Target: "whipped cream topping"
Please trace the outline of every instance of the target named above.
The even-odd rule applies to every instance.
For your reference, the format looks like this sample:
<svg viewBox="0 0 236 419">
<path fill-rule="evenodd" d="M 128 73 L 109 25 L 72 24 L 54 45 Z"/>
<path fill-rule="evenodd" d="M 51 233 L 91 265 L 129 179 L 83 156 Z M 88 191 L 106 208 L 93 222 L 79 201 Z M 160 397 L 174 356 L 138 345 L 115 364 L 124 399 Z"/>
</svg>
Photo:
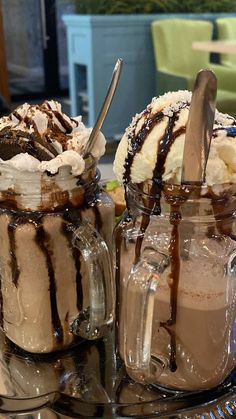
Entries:
<svg viewBox="0 0 236 419">
<path fill-rule="evenodd" d="M 8 116 L 0 118 L 0 163 L 21 171 L 26 171 L 33 172 L 37 171 L 42 172 L 46 171 L 52 174 L 56 174 L 61 166 L 70 166 L 72 175 L 79 175 L 84 172 L 85 162 L 82 156 L 89 137 L 92 130 L 85 127 L 80 116 L 75 118 L 70 118 L 62 112 L 61 105 L 55 101 L 46 101 L 40 105 L 30 105 L 26 103 L 19 107 Z M 96 142 L 91 151 L 91 155 L 97 160 L 105 153 L 105 138 L 100 131 Z"/>
<path fill-rule="evenodd" d="M 114 172 L 119 181 L 126 184 L 130 181 L 134 183 L 140 183 L 147 180 L 171 182 L 177 184 L 181 183 L 181 177 L 185 135 L 188 118 L 191 99 L 191 92 L 187 91 L 179 91 L 166 93 L 162 96 L 154 98 L 144 111 L 134 117 L 130 125 L 127 129 L 119 144 L 114 161 Z M 210 186 L 217 184 L 236 182 L 236 133 L 234 127 L 236 127 L 236 120 L 229 115 L 220 113 L 216 110 L 214 130 L 206 172 L 206 183 Z"/>
</svg>

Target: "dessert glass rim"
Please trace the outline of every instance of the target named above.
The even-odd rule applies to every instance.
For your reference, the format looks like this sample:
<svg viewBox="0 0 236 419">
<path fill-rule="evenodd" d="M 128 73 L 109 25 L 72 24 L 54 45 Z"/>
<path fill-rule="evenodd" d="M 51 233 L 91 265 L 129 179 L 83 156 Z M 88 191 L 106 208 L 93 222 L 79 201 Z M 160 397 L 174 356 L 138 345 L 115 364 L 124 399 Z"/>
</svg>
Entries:
<svg viewBox="0 0 236 419">
<path fill-rule="evenodd" d="M 88 157 L 85 161 L 85 167 L 84 171 L 80 174 L 76 175 L 72 173 L 72 169 L 70 164 L 65 164 L 59 167 L 57 173 L 51 173 L 48 171 L 40 171 L 20 170 L 15 167 L 0 162 L 0 186 L 1 184 L 1 177 L 3 181 L 9 179 L 8 174 L 11 176 L 9 177 L 13 179 L 19 175 L 21 179 L 24 183 L 32 183 L 41 179 L 42 179 L 46 182 L 57 180 L 64 181 L 62 180 L 76 179 L 79 181 L 80 179 L 84 181 L 88 172 L 91 171 L 88 182 L 91 182 L 98 179 L 99 182 L 100 178 L 100 172 L 97 166 L 97 160 Z"/>
<path fill-rule="evenodd" d="M 84 171 L 81 175 L 75 175 L 71 173 L 71 166 L 67 165 L 60 167 L 58 173 L 52 175 L 45 172 L 31 172 L 21 171 L 6 165 L 0 165 L 0 202 L 3 208 L 8 207 L 8 209 L 17 209 L 21 211 L 45 212 L 58 211 L 62 210 L 67 205 L 71 205 L 78 208 L 82 207 L 86 196 L 89 204 L 94 203 L 98 192 L 97 188 L 100 180 L 100 172 L 96 165 L 96 161 L 92 161 L 92 164 L 87 165 Z"/>
<path fill-rule="evenodd" d="M 142 212 L 151 217 L 169 218 L 172 211 L 181 211 L 181 220 L 191 220 L 192 222 L 203 223 L 210 221 L 216 222 L 218 220 L 229 219 L 236 216 L 236 185 L 231 183 L 220 184 L 210 187 L 206 185 L 200 186 L 173 184 L 163 182 L 160 190 L 154 194 L 150 194 L 152 182 L 149 182 L 149 185 L 145 185 L 147 190 L 142 189 L 143 185 L 128 183 L 127 188 L 128 209 L 132 209 L 130 204 L 133 200 L 136 206 L 133 206 L 134 212 Z"/>
<path fill-rule="evenodd" d="M 159 199 L 160 193 L 165 197 L 171 196 L 174 198 L 180 198 L 179 202 L 181 202 L 181 191 L 184 195 L 182 201 L 186 203 L 186 196 L 188 202 L 192 202 L 198 200 L 203 200 L 224 201 L 229 198 L 236 197 L 236 184 L 228 182 L 219 184 L 209 185 L 205 184 L 201 185 L 179 184 L 172 183 L 163 181 L 158 184 L 152 181 L 146 181 L 141 183 L 135 183 L 129 182 L 127 185 L 127 190 L 150 199 Z M 153 188 L 154 193 L 152 193 L 152 188 L 155 184 L 157 189 Z"/>
</svg>

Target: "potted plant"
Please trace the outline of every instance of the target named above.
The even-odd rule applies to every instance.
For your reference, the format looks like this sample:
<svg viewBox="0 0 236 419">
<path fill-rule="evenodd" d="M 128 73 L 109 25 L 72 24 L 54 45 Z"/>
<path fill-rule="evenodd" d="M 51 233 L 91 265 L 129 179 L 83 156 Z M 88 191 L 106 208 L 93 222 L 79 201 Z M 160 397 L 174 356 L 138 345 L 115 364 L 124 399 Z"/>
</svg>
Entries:
<svg viewBox="0 0 236 419">
<path fill-rule="evenodd" d="M 229 0 L 183 0 L 180 2 L 176 0 L 74 0 L 77 14 L 103 14 L 107 15 L 120 14 L 136 14 L 159 13 L 205 13 L 234 12 L 236 8 L 236 4 L 235 1 Z"/>
<path fill-rule="evenodd" d="M 236 14 L 236 0 L 102 0 L 74 0 L 76 8 L 76 15 L 65 15 L 63 19 L 67 28 L 69 63 L 70 94 L 72 103 L 71 110 L 72 115 L 79 114 L 81 75 L 82 69 L 86 74 L 86 88 L 88 100 L 88 125 L 92 126 L 96 119 L 107 88 L 116 59 L 121 56 L 125 63 L 121 78 L 115 98 L 103 128 L 104 132 L 108 137 L 112 137 L 121 135 L 135 113 L 142 110 L 155 94 L 155 69 L 150 26 L 151 22 L 156 19 L 168 19 L 174 17 L 179 17 L 195 19 L 205 19 L 213 21 L 220 15 Z"/>
</svg>

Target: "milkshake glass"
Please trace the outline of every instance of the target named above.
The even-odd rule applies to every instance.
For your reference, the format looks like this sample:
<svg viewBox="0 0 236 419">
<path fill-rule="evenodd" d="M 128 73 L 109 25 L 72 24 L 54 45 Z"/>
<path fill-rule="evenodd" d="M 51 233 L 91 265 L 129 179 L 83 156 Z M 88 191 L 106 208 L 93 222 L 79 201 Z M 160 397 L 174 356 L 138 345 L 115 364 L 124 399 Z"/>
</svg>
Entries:
<svg viewBox="0 0 236 419">
<path fill-rule="evenodd" d="M 235 320 L 235 294 L 236 278 L 235 273 L 236 251 L 235 211 L 236 171 L 236 119 L 216 110 L 210 149 L 207 162 L 205 180 L 202 186 L 187 186 L 182 183 L 183 159 L 187 126 L 192 95 L 190 91 L 174 91 L 154 98 L 143 111 L 133 118 L 118 146 L 114 162 L 114 171 L 119 181 L 123 183 L 126 195 L 127 213 L 116 230 L 116 270 L 119 349 L 129 374 L 137 381 L 157 384 L 172 390 L 182 390 L 197 391 L 211 388 L 223 382 L 235 366 L 234 324 Z M 196 156 L 194 148 L 189 155 Z"/>
<path fill-rule="evenodd" d="M 209 389 L 223 382 L 235 366 L 235 337 L 234 326 L 236 311 L 236 240 L 235 211 L 236 207 L 235 188 L 229 187 L 227 194 L 223 188 L 224 194 L 214 195 L 207 190 L 182 186 L 164 185 L 162 198 L 138 187 L 130 184 L 128 188 L 128 197 L 129 215 L 125 214 L 123 219 L 116 229 L 117 276 L 118 324 L 118 337 L 120 354 L 125 363 L 129 375 L 137 381 L 158 384 L 170 389 L 191 391 Z"/>
<path fill-rule="evenodd" d="M 114 301 L 111 264 L 109 252 L 114 213 L 114 206 L 110 198 L 99 188 L 99 174 L 94 161 L 87 161 L 84 172 L 79 176 L 72 175 L 70 166 L 62 166 L 56 174 L 18 171 L 7 165 L 1 164 L 0 185 L 0 271 L 1 277 L 0 298 L 1 306 L 0 317 L 1 327 L 8 338 L 24 350 L 35 353 L 46 353 L 66 348 L 75 342 L 76 335 L 86 339 L 95 339 L 104 335 L 113 322 L 113 307 Z"/>
</svg>

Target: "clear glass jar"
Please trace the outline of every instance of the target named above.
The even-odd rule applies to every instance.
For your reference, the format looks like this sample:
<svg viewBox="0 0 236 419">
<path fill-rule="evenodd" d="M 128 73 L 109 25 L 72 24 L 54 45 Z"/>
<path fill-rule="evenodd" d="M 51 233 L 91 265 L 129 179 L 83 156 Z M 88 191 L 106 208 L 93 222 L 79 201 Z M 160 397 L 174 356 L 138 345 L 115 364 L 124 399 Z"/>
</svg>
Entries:
<svg viewBox="0 0 236 419">
<path fill-rule="evenodd" d="M 236 228 L 235 221 L 236 211 L 235 186 L 221 186 L 211 189 L 165 185 L 160 202 L 160 195 L 151 196 L 149 187 L 145 192 L 139 186 L 129 185 L 127 194 L 129 211 L 125 213 L 123 218 L 115 229 L 116 253 L 117 322 L 119 352 L 131 377 L 138 382 L 153 383 L 174 390 L 204 390 L 218 385 L 225 379 L 235 366 L 235 333 L 234 329 L 236 308 L 235 298 L 236 284 Z"/>
<path fill-rule="evenodd" d="M 110 249 L 114 215 L 114 206 L 109 196 L 99 188 L 99 174 L 94 163 L 79 177 L 70 175 L 70 166 L 62 167 L 57 175 L 21 172 L 1 164 L 0 173 L 0 272 L 1 276 L 0 299 L 1 306 L 0 317 L 1 327 L 8 338 L 24 350 L 35 353 L 45 353 L 68 347 L 75 342 L 76 336 L 89 339 L 95 339 L 105 334 L 107 328 L 111 326 L 113 321 L 114 292 L 113 287 Z"/>
</svg>

